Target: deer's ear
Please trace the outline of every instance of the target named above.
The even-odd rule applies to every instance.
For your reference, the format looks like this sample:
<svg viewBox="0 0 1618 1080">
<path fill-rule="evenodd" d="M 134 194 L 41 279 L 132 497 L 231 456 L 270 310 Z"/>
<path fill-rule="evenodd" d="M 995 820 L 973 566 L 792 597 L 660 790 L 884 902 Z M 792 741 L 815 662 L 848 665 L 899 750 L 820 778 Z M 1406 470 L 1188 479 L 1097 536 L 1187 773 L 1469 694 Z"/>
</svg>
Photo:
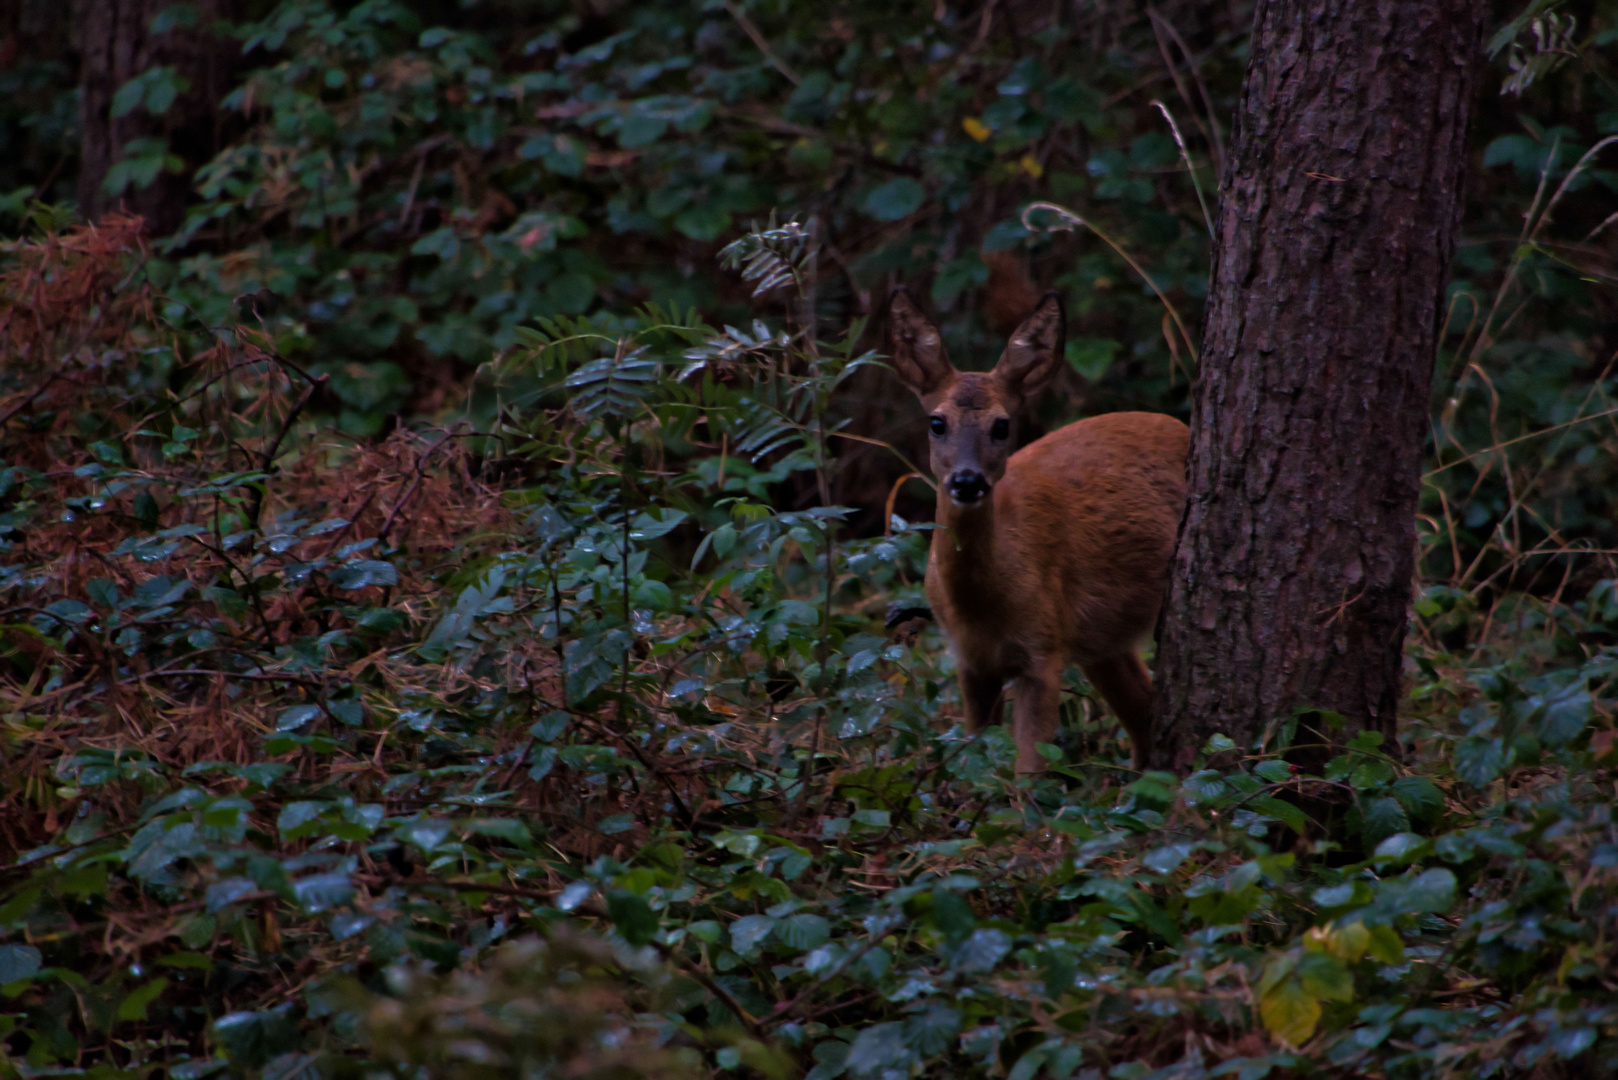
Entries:
<svg viewBox="0 0 1618 1080">
<path fill-rule="evenodd" d="M 955 375 L 955 370 L 947 358 L 937 329 L 922 313 L 903 288 L 895 291 L 889 303 L 888 316 L 887 351 L 900 378 L 918 396 L 925 397 Z"/>
<path fill-rule="evenodd" d="M 993 373 L 1008 391 L 1020 398 L 1025 399 L 1043 389 L 1057 373 L 1064 358 L 1065 334 L 1065 312 L 1059 296 L 1054 292 L 1047 292 L 1033 312 L 1013 333 Z"/>
</svg>

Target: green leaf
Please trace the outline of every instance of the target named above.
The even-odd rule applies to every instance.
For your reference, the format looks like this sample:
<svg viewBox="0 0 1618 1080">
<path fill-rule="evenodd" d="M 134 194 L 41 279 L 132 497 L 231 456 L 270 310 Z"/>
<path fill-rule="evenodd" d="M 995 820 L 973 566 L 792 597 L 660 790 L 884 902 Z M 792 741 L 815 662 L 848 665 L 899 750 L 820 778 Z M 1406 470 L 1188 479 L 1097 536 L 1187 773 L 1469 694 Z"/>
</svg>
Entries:
<svg viewBox="0 0 1618 1080">
<path fill-rule="evenodd" d="M 1591 696 L 1582 678 L 1566 686 L 1554 690 L 1544 695 L 1538 714 L 1535 730 L 1541 742 L 1552 749 L 1564 746 L 1573 741 L 1584 729 L 1588 722 L 1592 706 Z"/>
<path fill-rule="evenodd" d="M 520 820 L 513 818 L 479 818 L 464 822 L 463 827 L 473 834 L 489 836 L 504 840 L 516 846 L 526 846 L 532 843 L 532 835 L 526 824 Z"/>
<path fill-rule="evenodd" d="M 1308 817 L 1299 807 L 1294 804 L 1273 796 L 1261 796 L 1250 801 L 1249 806 L 1257 812 L 1280 821 L 1294 832 L 1302 835 L 1308 828 Z"/>
<path fill-rule="evenodd" d="M 1423 776 L 1404 776 L 1395 781 L 1391 787 L 1391 793 L 1399 802 L 1412 820 L 1426 827 L 1430 827 L 1436 823 L 1444 808 L 1443 794 L 1431 780 Z"/>
<path fill-rule="evenodd" d="M 1362 831 L 1367 844 L 1374 845 L 1391 835 L 1408 830 L 1409 822 L 1402 805 L 1394 798 L 1384 796 L 1368 801 L 1363 810 Z"/>
<path fill-rule="evenodd" d="M 1456 876 L 1447 868 L 1432 868 L 1415 875 L 1383 883 L 1379 902 L 1396 914 L 1444 913 L 1453 905 L 1456 886 Z"/>
<path fill-rule="evenodd" d="M 902 177 L 890 181 L 871 190 L 863 201 L 862 208 L 867 215 L 880 221 L 893 221 L 901 219 L 916 211 L 927 199 L 927 190 L 918 180 Z"/>
<path fill-rule="evenodd" d="M 396 586 L 399 582 L 398 570 L 390 563 L 373 560 L 359 560 L 334 570 L 330 573 L 330 580 L 337 589 L 354 590 L 372 586 L 383 587 Z"/>
<path fill-rule="evenodd" d="M 826 943 L 830 937 L 830 923 L 822 916 L 810 913 L 798 913 L 781 918 L 774 927 L 774 937 L 790 948 L 800 951 L 808 951 Z"/>
<path fill-rule="evenodd" d="M 915 1057 L 905 1041 L 903 1024 L 899 1022 L 886 1022 L 872 1025 L 861 1030 L 850 1045 L 843 1064 L 849 1074 L 857 1078 L 864 1077 L 885 1076 L 892 1072 L 902 1076 L 909 1074 L 908 1064 Z"/>
<path fill-rule="evenodd" d="M 160 977 L 137 988 L 125 997 L 118 1006 L 116 1014 L 118 1021 L 147 1021 L 147 1011 L 149 1006 L 162 992 L 168 984 L 168 979 Z"/>
<path fill-rule="evenodd" d="M 1034 1080 L 1035 1075 L 1046 1065 L 1046 1050 L 1042 1047 L 1034 1047 L 1023 1054 L 1010 1071 L 1006 1075 L 1006 1080 Z"/>
<path fill-rule="evenodd" d="M 981 286 L 989 280 L 989 269 L 976 254 L 970 254 L 953 260 L 943 266 L 935 275 L 931 293 L 934 303 L 940 308 L 948 308 L 961 292 Z"/>
<path fill-rule="evenodd" d="M 953 940 L 964 938 L 976 928 L 976 919 L 970 907 L 961 896 L 949 889 L 935 889 L 933 893 L 933 918 L 940 931 Z"/>
<path fill-rule="evenodd" d="M 41 968 L 42 955 L 39 949 L 31 945 L 21 944 L 0 945 L 0 986 L 31 978 Z"/>
<path fill-rule="evenodd" d="M 220 1018 L 212 1025 L 216 1042 L 234 1064 L 250 1068 L 261 1068 L 270 1058 L 294 1048 L 299 1038 L 297 1026 L 285 1009 L 260 1012 L 235 1012 Z"/>
<path fill-rule="evenodd" d="M 775 920 L 768 915 L 748 915 L 738 919 L 730 925 L 732 948 L 739 954 L 746 955 L 752 952 L 756 947 L 774 928 Z"/>
<path fill-rule="evenodd" d="M 904 1021 L 904 1044 L 923 1057 L 930 1057 L 944 1052 L 953 1044 L 961 1029 L 962 1021 L 961 1013 L 955 1009 L 941 1004 L 935 1004 Z"/>
<path fill-rule="evenodd" d="M 346 904 L 353 898 L 355 889 L 348 874 L 339 872 L 309 875 L 293 882 L 293 892 L 298 904 L 305 912 L 313 914 Z"/>
<path fill-rule="evenodd" d="M 638 819 L 632 814 L 609 815 L 597 823 L 596 830 L 606 835 L 613 835 L 627 831 L 635 827 Z"/>
<path fill-rule="evenodd" d="M 189 970 L 212 971 L 214 966 L 212 959 L 206 954 L 195 952 L 178 952 L 160 956 L 157 961 L 161 965 L 182 970 Z"/>
<path fill-rule="evenodd" d="M 1113 363 L 1122 343 L 1114 340 L 1088 337 L 1079 337 L 1067 341 L 1064 353 L 1067 362 L 1089 381 L 1094 382 L 1102 378 Z"/>
<path fill-rule="evenodd" d="M 1458 778 L 1475 788 L 1483 788 L 1499 776 L 1505 764 L 1505 752 L 1501 739 L 1467 736 L 1456 744 L 1453 754 L 1454 769 Z"/>
<path fill-rule="evenodd" d="M 146 82 L 138 77 L 126 82 L 116 91 L 112 99 L 111 110 L 113 117 L 122 117 L 139 108 L 145 98 Z"/>
<path fill-rule="evenodd" d="M 1353 976 L 1340 960 L 1323 952 L 1305 951 L 1299 959 L 1296 969 L 1296 975 L 1305 991 L 1323 1000 L 1350 1001 L 1354 995 Z"/>
<path fill-rule="evenodd" d="M 1008 934 L 997 928 L 980 928 L 973 931 L 950 956 L 951 967 L 960 972 L 971 974 L 991 971 L 1011 951 L 1012 939 Z"/>
<path fill-rule="evenodd" d="M 321 817 L 333 804 L 327 800 L 292 801 L 285 804 L 278 815 L 277 828 L 285 838 L 292 839 L 310 834 Z"/>
<path fill-rule="evenodd" d="M 409 618 L 404 612 L 394 608 L 369 607 L 364 610 L 355 622 L 356 629 L 366 634 L 378 637 L 385 637 L 405 627 Z"/>
<path fill-rule="evenodd" d="M 704 202 L 685 209 L 676 214 L 673 221 L 674 227 L 681 233 L 695 240 L 707 242 L 716 239 L 730 227 L 732 219 L 730 213 L 721 206 L 711 202 Z"/>
<path fill-rule="evenodd" d="M 1186 843 L 1179 843 L 1156 848 L 1147 853 L 1142 859 L 1142 865 L 1155 873 L 1166 876 L 1173 873 L 1191 853 L 1193 845 Z"/>
<path fill-rule="evenodd" d="M 302 704 L 283 709 L 277 717 L 276 726 L 276 731 L 293 731 L 322 715 L 319 705 L 307 704 Z"/>
<path fill-rule="evenodd" d="M 639 946 L 649 943 L 655 936 L 659 928 L 659 920 L 644 898 L 626 890 L 616 890 L 606 893 L 606 903 L 608 915 L 621 935 L 632 945 Z"/>
<path fill-rule="evenodd" d="M 1408 832 L 1398 832 L 1382 840 L 1375 848 L 1374 855 L 1379 859 L 1395 859 L 1408 861 L 1417 856 L 1413 855 L 1426 844 L 1425 840 L 1416 834 Z"/>
<path fill-rule="evenodd" d="M 1368 951 L 1371 956 L 1385 964 L 1396 965 L 1404 962 L 1404 950 L 1402 941 L 1396 931 L 1386 925 L 1378 925 L 1369 928 L 1369 938 Z"/>
</svg>

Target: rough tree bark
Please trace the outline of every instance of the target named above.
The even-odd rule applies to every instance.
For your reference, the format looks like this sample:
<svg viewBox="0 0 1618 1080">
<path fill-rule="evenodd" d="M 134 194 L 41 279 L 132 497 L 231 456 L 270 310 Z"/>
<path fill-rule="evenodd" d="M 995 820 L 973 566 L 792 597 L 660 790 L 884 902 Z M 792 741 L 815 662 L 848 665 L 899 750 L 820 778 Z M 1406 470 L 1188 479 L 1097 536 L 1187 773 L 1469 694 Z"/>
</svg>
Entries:
<svg viewBox="0 0 1618 1080">
<path fill-rule="evenodd" d="M 219 21 L 237 18 L 241 0 L 200 0 L 189 5 L 196 16 L 193 26 L 176 26 L 154 35 L 152 22 L 159 13 L 176 6 L 172 0 L 73 0 L 73 20 L 80 65 L 81 158 L 77 192 L 81 215 L 92 221 L 120 205 L 147 218 L 148 231 L 158 235 L 174 230 L 183 220 L 193 169 L 209 160 L 222 144 L 218 103 L 231 87 L 240 59 L 240 43 L 213 30 Z M 162 136 L 187 167 L 182 175 L 164 171 L 149 187 L 109 197 L 101 184 L 131 138 Z M 114 94 L 130 79 L 160 64 L 173 66 L 191 84 L 162 117 L 152 117 L 143 108 L 116 118 L 111 115 Z"/>
<path fill-rule="evenodd" d="M 1276 719 L 1316 709 L 1340 713 L 1349 733 L 1369 729 L 1394 737 L 1415 552 L 1414 522 L 1437 336 L 1466 163 L 1466 135 L 1486 6 L 1484 0 L 1260 0 L 1222 191 L 1199 381 L 1194 400 L 1188 498 L 1160 629 L 1155 710 L 1157 766 L 1184 770 L 1212 733 L 1249 745 Z"/>
</svg>

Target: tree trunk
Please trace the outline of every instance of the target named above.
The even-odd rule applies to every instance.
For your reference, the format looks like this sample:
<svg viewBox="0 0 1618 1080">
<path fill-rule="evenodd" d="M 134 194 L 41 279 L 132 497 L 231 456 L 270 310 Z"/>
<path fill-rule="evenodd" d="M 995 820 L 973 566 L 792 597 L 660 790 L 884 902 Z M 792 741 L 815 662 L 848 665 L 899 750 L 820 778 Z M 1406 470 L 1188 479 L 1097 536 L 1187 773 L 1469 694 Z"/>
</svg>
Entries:
<svg viewBox="0 0 1618 1080">
<path fill-rule="evenodd" d="M 183 221 L 193 171 L 212 157 L 221 144 L 218 104 L 233 84 L 240 58 L 240 43 L 215 31 L 217 23 L 237 16 L 240 0 L 202 0 L 188 5 L 196 17 L 192 25 L 177 25 L 153 34 L 153 18 L 176 5 L 170 0 L 74 0 L 74 25 L 80 59 L 81 160 L 77 187 L 80 213 L 92 222 L 119 205 L 146 218 L 149 232 L 159 235 L 172 231 Z M 103 191 L 103 181 L 132 138 L 161 137 L 185 165 L 180 173 L 164 170 L 151 185 L 112 196 Z M 116 118 L 112 114 L 113 97 L 127 81 L 155 66 L 170 65 L 191 84 L 160 117 L 142 108 Z"/>
<path fill-rule="evenodd" d="M 1215 732 L 1251 746 L 1278 720 L 1317 711 L 1342 715 L 1346 734 L 1372 729 L 1393 742 L 1416 545 L 1414 524 L 1438 330 L 1466 163 L 1466 135 L 1486 6 L 1483 0 L 1259 0 L 1222 193 L 1200 373 L 1193 406 L 1189 491 L 1160 630 L 1154 715 L 1158 766 L 1183 770 Z"/>
</svg>

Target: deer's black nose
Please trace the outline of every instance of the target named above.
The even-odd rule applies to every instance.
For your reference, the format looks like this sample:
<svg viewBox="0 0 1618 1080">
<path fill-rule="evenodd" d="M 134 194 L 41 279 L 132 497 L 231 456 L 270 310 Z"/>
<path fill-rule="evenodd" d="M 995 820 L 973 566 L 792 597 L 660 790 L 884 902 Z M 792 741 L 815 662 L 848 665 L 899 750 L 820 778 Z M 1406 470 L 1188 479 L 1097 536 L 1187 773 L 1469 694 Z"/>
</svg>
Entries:
<svg viewBox="0 0 1618 1080">
<path fill-rule="evenodd" d="M 989 483 L 981 472 L 962 469 L 952 473 L 946 483 L 946 490 L 955 502 L 965 504 L 975 503 L 989 492 Z"/>
</svg>

